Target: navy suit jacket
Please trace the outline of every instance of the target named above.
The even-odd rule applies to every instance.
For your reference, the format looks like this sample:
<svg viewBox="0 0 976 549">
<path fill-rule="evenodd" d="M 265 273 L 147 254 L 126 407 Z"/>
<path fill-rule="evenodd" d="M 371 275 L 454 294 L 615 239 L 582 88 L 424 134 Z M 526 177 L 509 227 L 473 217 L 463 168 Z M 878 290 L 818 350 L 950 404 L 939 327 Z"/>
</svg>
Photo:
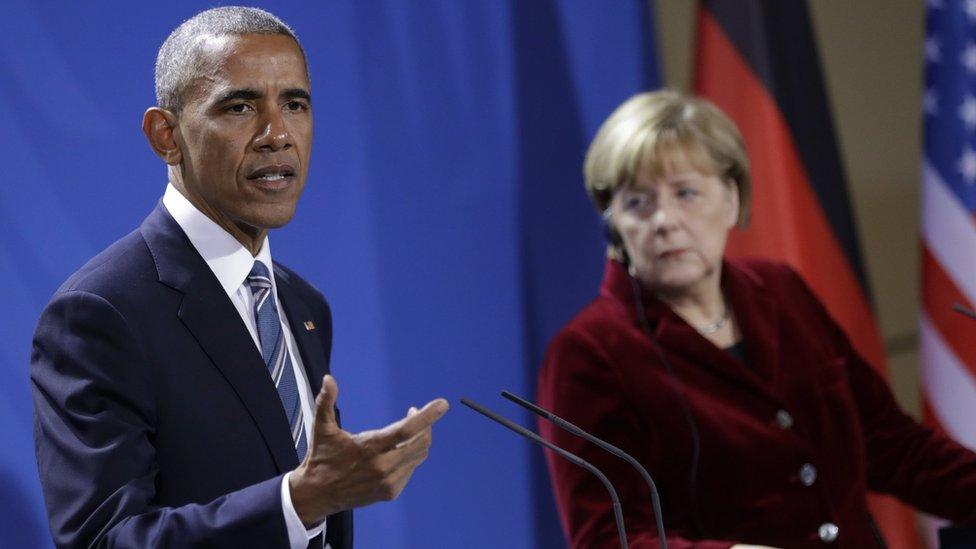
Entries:
<svg viewBox="0 0 976 549">
<path fill-rule="evenodd" d="M 37 459 L 53 538 L 58 547 L 287 547 L 287 533 L 281 507 L 280 477 L 298 465 L 285 413 L 262 359 L 238 313 L 214 275 L 161 203 L 137 229 L 95 257 L 64 283 L 41 315 L 34 338 L 31 365 Z M 314 395 L 329 369 L 331 315 L 323 295 L 291 271 L 275 263 L 277 293 L 293 332 Z M 328 518 L 326 541 L 335 549 L 352 547 L 352 513 L 344 512 Z"/>
</svg>

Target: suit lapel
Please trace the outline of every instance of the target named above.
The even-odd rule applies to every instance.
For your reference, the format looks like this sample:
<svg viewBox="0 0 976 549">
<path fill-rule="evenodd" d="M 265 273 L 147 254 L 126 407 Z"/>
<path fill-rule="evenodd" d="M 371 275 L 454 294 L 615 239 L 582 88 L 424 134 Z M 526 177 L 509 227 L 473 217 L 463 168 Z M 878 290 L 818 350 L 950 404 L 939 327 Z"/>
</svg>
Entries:
<svg viewBox="0 0 976 549">
<path fill-rule="evenodd" d="M 757 375 L 766 389 L 771 390 L 778 386 L 780 373 L 781 331 L 783 311 L 780 304 L 773 298 L 761 278 L 747 266 L 734 262 L 724 264 L 723 290 L 735 314 L 742 333 L 751 370 Z"/>
<path fill-rule="evenodd" d="M 271 452 L 280 472 L 286 472 L 294 468 L 298 463 L 286 416 L 279 396 L 265 365 L 239 315 L 215 279 L 211 282 L 202 277 L 193 279 L 198 282 L 188 287 L 179 313 L 180 318 L 237 394 L 255 422 Z"/>
<path fill-rule="evenodd" d="M 320 330 L 331 330 L 331 325 L 315 325 L 311 311 L 293 282 L 289 273 L 275 266 L 275 277 L 277 293 L 300 354 L 313 397 L 320 391 L 322 378 L 329 370 L 329 355 L 323 344 L 323 336 L 329 341 L 330 332 L 323 334 Z M 327 517 L 326 540 L 333 549 L 351 549 L 353 545 L 353 511 L 344 511 Z M 341 426 L 340 412 L 337 406 L 335 410 L 337 423 Z M 316 538 L 309 546 L 320 547 L 320 538 Z"/>
<path fill-rule="evenodd" d="M 192 246 L 178 225 L 160 204 L 142 225 L 142 233 L 154 257 L 161 282 L 183 293 L 183 299 L 178 314 L 179 319 L 192 334 L 211 361 L 231 386 L 252 418 L 266 443 L 280 472 L 290 471 L 298 464 L 286 417 L 276 390 L 265 365 L 238 313 L 210 269 Z"/>
<path fill-rule="evenodd" d="M 738 386 L 758 396 L 779 402 L 775 389 L 778 383 L 779 365 L 779 319 L 781 312 L 778 305 L 766 292 L 761 280 L 737 264 L 726 262 L 723 266 L 722 288 L 742 332 L 748 364 L 744 366 L 727 352 L 718 348 L 659 301 L 652 298 L 647 305 L 647 315 L 658 320 L 656 333 L 664 348 L 682 356 L 697 368 L 703 368 L 730 384 Z"/>
<path fill-rule="evenodd" d="M 301 356 L 303 366 L 312 391 L 312 395 L 316 395 L 320 389 L 323 376 L 328 372 L 328 357 L 317 331 L 325 327 L 315 327 L 311 311 L 292 286 L 288 273 L 276 268 L 275 275 L 277 292 L 290 328 Z"/>
</svg>

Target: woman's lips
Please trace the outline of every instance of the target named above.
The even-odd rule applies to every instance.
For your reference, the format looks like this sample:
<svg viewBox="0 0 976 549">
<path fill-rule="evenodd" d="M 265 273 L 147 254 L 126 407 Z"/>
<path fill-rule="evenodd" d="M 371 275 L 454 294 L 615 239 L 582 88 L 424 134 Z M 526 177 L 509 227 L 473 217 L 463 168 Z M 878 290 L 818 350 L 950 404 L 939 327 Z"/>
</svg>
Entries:
<svg viewBox="0 0 976 549">
<path fill-rule="evenodd" d="M 674 249 L 661 252 L 657 255 L 658 259 L 667 260 L 676 258 L 682 254 L 687 250 L 679 247 L 679 249 Z"/>
</svg>

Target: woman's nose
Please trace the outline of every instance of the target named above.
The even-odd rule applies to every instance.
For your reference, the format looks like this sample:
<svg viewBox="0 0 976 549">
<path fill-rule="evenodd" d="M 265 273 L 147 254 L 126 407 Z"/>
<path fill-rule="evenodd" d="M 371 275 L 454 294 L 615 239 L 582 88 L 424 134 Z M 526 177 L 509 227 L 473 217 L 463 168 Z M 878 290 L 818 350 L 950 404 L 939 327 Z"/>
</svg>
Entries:
<svg viewBox="0 0 976 549">
<path fill-rule="evenodd" d="M 672 206 L 665 201 L 658 204 L 658 205 L 651 217 L 652 226 L 656 232 L 668 231 L 674 227 L 675 215 Z"/>
</svg>

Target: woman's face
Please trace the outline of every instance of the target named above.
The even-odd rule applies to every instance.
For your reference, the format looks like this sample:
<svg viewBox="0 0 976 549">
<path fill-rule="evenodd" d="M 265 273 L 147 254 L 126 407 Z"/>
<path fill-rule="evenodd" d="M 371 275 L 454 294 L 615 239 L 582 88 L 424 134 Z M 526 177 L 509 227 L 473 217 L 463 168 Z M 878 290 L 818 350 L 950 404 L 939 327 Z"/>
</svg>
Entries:
<svg viewBox="0 0 976 549">
<path fill-rule="evenodd" d="M 610 221 L 620 235 L 638 279 L 657 293 L 666 296 L 680 296 L 711 282 L 717 284 L 728 231 L 735 225 L 738 215 L 738 192 L 734 183 L 700 171 L 691 165 L 683 152 L 675 151 L 660 176 L 653 176 L 646 170 L 641 170 L 632 186 L 618 190 L 612 198 Z"/>
</svg>

